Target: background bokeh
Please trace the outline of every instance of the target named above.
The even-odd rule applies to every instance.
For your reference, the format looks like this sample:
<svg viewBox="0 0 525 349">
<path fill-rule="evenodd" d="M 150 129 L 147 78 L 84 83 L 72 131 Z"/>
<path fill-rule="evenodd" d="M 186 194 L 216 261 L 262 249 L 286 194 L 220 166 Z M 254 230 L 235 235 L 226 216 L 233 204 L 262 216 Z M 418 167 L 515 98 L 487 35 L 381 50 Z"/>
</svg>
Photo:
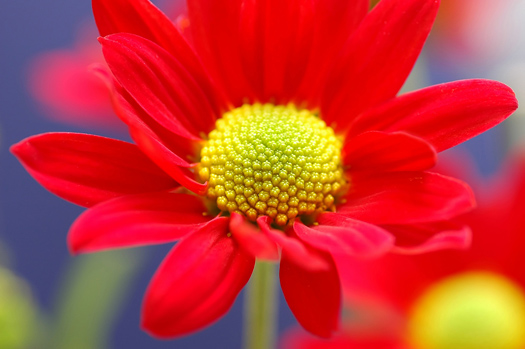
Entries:
<svg viewBox="0 0 525 349">
<path fill-rule="evenodd" d="M 83 209 L 60 199 L 49 193 L 33 180 L 9 152 L 9 146 L 28 136 L 44 132 L 63 131 L 85 132 L 125 139 L 125 134 L 120 129 L 72 125 L 50 118 L 47 111 L 30 93 L 28 87 L 29 67 L 35 56 L 47 51 L 73 46 L 81 27 L 93 25 L 90 0 L 0 0 L 0 262 L 28 283 L 36 305 L 45 316 L 44 337 L 55 337 L 54 348 L 72 348 L 74 341 L 95 332 L 108 337 L 108 348 L 236 348 L 241 346 L 242 316 L 242 294 L 229 313 L 216 324 L 196 334 L 172 341 L 158 341 L 139 329 L 141 300 L 150 277 L 171 246 L 152 247 L 88 256 L 72 257 L 68 251 L 65 238 L 70 225 Z M 519 100 L 525 75 L 525 38 L 520 38 L 519 28 L 520 18 L 525 18 L 525 0 L 477 0 L 478 7 L 484 7 L 485 11 L 466 6 L 460 9 L 453 8 L 452 2 L 468 4 L 471 0 L 444 0 L 437 24 L 412 77 L 404 89 L 411 90 L 427 85 L 464 78 L 493 78 L 504 82 L 516 90 Z M 508 122 L 465 144 L 464 149 L 472 153 L 481 171 L 488 176 L 497 169 L 509 148 L 516 148 L 524 138 L 519 115 L 514 115 Z M 279 327 L 281 332 L 294 325 L 295 321 L 281 296 Z M 85 341 L 85 348 L 104 348 L 104 342 Z"/>
</svg>

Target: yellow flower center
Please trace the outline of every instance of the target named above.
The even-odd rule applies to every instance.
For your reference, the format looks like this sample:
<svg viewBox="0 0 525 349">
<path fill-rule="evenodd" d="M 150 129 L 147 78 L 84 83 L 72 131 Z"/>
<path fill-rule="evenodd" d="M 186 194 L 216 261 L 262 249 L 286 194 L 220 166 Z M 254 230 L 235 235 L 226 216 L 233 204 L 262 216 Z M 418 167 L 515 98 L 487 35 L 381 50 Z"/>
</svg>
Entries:
<svg viewBox="0 0 525 349">
<path fill-rule="evenodd" d="M 216 123 L 216 129 L 209 133 L 208 139 L 201 152 L 201 159 L 198 171 L 201 181 L 208 181 L 207 197 L 216 201 L 219 210 L 240 213 L 254 221 L 261 215 L 271 216 L 276 224 L 284 226 L 293 221 L 295 217 L 313 215 L 320 212 L 334 209 L 335 198 L 345 184 L 341 160 L 341 152 L 342 142 L 334 133 L 319 117 L 307 110 L 298 110 L 292 105 L 287 106 L 268 104 L 247 104 L 226 113 Z"/>
<path fill-rule="evenodd" d="M 525 296 L 522 289 L 511 281 L 500 275 L 486 272 L 471 272 L 451 277 L 431 287 L 417 302 L 413 310 L 409 325 L 409 338 L 415 349 L 516 349 L 525 347 Z"/>
</svg>

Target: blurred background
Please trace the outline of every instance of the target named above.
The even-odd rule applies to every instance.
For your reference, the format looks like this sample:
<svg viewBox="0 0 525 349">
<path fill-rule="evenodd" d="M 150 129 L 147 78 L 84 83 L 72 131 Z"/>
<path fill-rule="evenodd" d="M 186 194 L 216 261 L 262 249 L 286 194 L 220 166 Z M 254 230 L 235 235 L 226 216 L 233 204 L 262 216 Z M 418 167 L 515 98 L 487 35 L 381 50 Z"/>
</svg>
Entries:
<svg viewBox="0 0 525 349">
<path fill-rule="evenodd" d="M 237 348 L 241 346 L 242 316 L 242 294 L 229 313 L 216 324 L 193 335 L 171 341 L 155 340 L 139 329 L 141 301 L 149 280 L 171 246 L 151 247 L 73 257 L 68 253 L 66 235 L 70 225 L 83 209 L 60 199 L 49 193 L 33 180 L 9 152 L 9 146 L 31 135 L 54 131 L 84 132 L 128 140 L 125 130 L 111 113 L 106 95 L 87 69 L 89 64 L 101 60 L 89 0 L 0 0 L 0 330 L 10 334 L 0 333 L 0 348 L 194 348 L 198 347 Z M 490 78 L 504 82 L 514 89 L 520 101 L 525 94 L 525 39 L 522 35 L 525 16 L 525 0 L 443 0 L 438 19 L 417 65 L 404 90 L 409 91 L 433 84 L 465 78 Z M 508 121 L 463 145 L 461 150 L 472 154 L 476 167 L 484 177 L 497 172 L 508 152 L 518 153 L 525 145 L 525 122 L 519 110 Z M 279 321 L 280 334 L 297 325 L 281 294 Z M 174 18 L 181 7 L 180 0 L 155 1 Z M 30 346 L 27 341 L 35 335 L 39 342 Z"/>
</svg>

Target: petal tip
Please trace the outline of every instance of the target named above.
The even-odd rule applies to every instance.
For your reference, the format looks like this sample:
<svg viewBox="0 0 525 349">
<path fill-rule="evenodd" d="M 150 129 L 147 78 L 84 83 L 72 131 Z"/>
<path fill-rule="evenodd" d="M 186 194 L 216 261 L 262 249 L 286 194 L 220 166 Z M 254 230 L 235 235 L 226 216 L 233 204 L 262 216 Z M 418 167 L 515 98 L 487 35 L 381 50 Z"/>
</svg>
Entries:
<svg viewBox="0 0 525 349">
<path fill-rule="evenodd" d="M 9 150 L 15 157 L 20 158 L 21 154 L 23 153 L 23 149 L 25 145 L 25 141 L 21 141 L 17 143 L 10 146 Z"/>
<path fill-rule="evenodd" d="M 67 244 L 68 250 L 71 256 L 76 256 L 82 253 L 83 252 L 83 248 L 82 244 L 77 241 L 71 237 L 71 231 L 68 235 L 67 240 Z"/>
<path fill-rule="evenodd" d="M 97 40 L 100 44 L 104 44 L 105 42 L 110 41 L 107 38 L 107 36 L 99 36 L 97 39 Z"/>
<path fill-rule="evenodd" d="M 141 329 L 153 337 L 159 339 L 173 339 L 174 337 L 173 335 L 171 336 L 161 332 L 157 330 L 158 325 L 154 321 L 148 320 L 146 315 L 142 314 L 141 318 L 140 327 Z"/>
<path fill-rule="evenodd" d="M 30 151 L 32 147 L 33 140 L 42 138 L 49 134 L 43 133 L 45 134 L 39 134 L 30 136 L 10 146 L 9 151 L 15 156 L 20 159 Z"/>
</svg>

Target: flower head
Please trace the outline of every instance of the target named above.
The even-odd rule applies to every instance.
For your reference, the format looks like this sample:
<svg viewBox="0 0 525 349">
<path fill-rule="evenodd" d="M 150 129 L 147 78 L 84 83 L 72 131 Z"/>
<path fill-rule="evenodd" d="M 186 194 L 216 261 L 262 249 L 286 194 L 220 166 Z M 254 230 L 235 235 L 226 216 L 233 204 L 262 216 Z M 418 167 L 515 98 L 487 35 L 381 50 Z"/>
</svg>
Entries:
<svg viewBox="0 0 525 349">
<path fill-rule="evenodd" d="M 469 230 L 441 222 L 473 207 L 471 189 L 461 181 L 426 171 L 435 165 L 436 152 L 453 146 L 502 121 L 518 107 L 511 89 L 499 83 L 485 80 L 469 80 L 440 85 L 395 97 L 417 58 L 439 6 L 436 0 L 383 0 L 368 14 L 368 1 L 238 0 L 218 1 L 189 0 L 186 25 L 177 27 L 161 12 L 146 0 L 92 1 L 105 59 L 111 71 L 100 71 L 112 88 L 114 108 L 119 117 L 127 124 L 135 144 L 89 135 L 52 133 L 28 138 L 11 148 L 31 174 L 45 187 L 65 199 L 90 208 L 71 227 L 68 240 L 73 252 L 82 252 L 179 240 L 154 276 L 144 300 L 143 326 L 154 335 L 168 337 L 189 333 L 213 322 L 226 312 L 249 278 L 256 259 L 279 260 L 281 285 L 290 309 L 304 328 L 326 338 L 337 328 L 340 305 L 340 281 L 333 257 L 343 255 L 374 257 L 395 248 L 400 252 L 420 252 L 445 246 L 464 247 Z"/>
<path fill-rule="evenodd" d="M 262 105 L 255 104 L 243 106 L 227 113 L 216 122 L 216 129 L 211 132 L 201 151 L 201 159 L 197 170 L 202 181 L 208 181 L 207 197 L 217 202 L 218 209 L 225 212 L 237 212 L 244 215 L 251 221 L 256 221 L 257 217 L 268 216 L 272 218 L 276 225 L 283 227 L 293 222 L 296 217 L 307 216 L 322 212 L 335 210 L 335 198 L 343 189 L 346 184 L 343 174 L 341 154 L 342 142 L 326 124 L 315 115 L 306 110 L 299 111 L 293 106 L 275 106 L 271 104 Z"/>
</svg>

